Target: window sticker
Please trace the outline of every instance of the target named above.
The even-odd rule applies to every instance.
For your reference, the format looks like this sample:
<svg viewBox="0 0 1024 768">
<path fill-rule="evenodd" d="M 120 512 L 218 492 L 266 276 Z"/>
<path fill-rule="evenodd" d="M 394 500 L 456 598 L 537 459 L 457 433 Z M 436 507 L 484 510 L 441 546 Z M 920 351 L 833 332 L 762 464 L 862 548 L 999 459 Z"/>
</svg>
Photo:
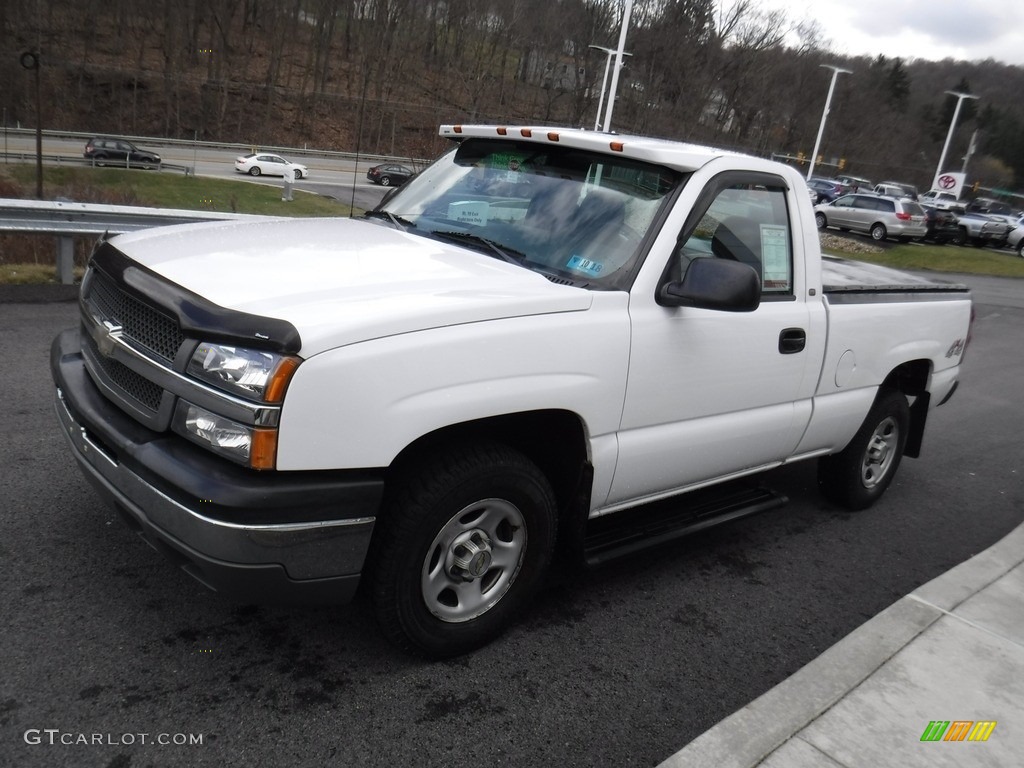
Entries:
<svg viewBox="0 0 1024 768">
<path fill-rule="evenodd" d="M 785 225 L 760 224 L 763 278 L 763 285 L 764 289 L 789 290 L 790 284 L 788 229 Z"/>
<path fill-rule="evenodd" d="M 566 269 L 593 277 L 598 277 L 604 266 L 600 263 L 574 254 L 569 260 L 566 265 Z"/>
<path fill-rule="evenodd" d="M 490 205 L 484 201 L 464 201 L 462 202 L 454 202 L 449 204 L 447 218 L 462 223 L 471 224 L 477 226 L 485 226 L 488 222 Z"/>
<path fill-rule="evenodd" d="M 492 170 L 506 172 L 501 180 L 513 183 L 517 183 L 525 156 L 519 153 L 513 153 L 498 153 L 490 155 L 487 160 L 487 167 Z"/>
</svg>

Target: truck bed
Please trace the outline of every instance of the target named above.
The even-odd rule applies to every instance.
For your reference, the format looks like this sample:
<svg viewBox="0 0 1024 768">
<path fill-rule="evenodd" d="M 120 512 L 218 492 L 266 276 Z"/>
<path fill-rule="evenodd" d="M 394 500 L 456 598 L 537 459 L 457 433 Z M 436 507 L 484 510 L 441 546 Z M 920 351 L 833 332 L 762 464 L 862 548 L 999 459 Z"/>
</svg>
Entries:
<svg viewBox="0 0 1024 768">
<path fill-rule="evenodd" d="M 826 294 L 889 293 L 946 292 L 965 293 L 970 290 L 966 285 L 939 281 L 883 266 L 831 256 L 823 256 L 823 287 Z"/>
</svg>

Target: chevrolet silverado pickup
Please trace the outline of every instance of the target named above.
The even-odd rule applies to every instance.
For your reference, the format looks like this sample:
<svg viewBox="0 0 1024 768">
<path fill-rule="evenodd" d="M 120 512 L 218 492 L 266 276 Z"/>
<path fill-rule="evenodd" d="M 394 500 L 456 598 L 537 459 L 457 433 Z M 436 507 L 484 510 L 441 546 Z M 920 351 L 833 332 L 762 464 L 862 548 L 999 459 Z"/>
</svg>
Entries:
<svg viewBox="0 0 1024 768">
<path fill-rule="evenodd" d="M 559 128 L 442 125 L 453 149 L 361 218 L 190 224 L 121 235 L 98 242 L 80 286 L 81 323 L 56 337 L 51 352 L 57 414 L 77 464 L 98 491 L 148 543 L 207 586 L 244 600 L 338 603 L 364 592 L 385 636 L 405 650 L 434 658 L 464 653 L 494 638 L 525 608 L 553 563 L 589 564 L 777 505 L 780 499 L 750 477 L 791 462 L 816 459 L 819 487 L 828 502 L 859 510 L 880 499 L 904 456 L 919 455 L 928 414 L 956 390 L 973 314 L 968 289 L 822 255 L 807 187 L 797 170 L 767 160 L 683 143 Z"/>
</svg>

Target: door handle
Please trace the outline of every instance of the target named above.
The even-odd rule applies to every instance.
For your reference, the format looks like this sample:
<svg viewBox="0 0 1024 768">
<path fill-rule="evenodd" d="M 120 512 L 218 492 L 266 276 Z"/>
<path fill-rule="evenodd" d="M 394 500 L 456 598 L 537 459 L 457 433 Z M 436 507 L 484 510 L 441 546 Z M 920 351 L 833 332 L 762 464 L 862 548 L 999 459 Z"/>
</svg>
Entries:
<svg viewBox="0 0 1024 768">
<path fill-rule="evenodd" d="M 787 328 L 780 332 L 778 348 L 780 354 L 793 354 L 798 353 L 804 350 L 806 343 L 806 333 L 804 329 L 800 328 Z"/>
</svg>

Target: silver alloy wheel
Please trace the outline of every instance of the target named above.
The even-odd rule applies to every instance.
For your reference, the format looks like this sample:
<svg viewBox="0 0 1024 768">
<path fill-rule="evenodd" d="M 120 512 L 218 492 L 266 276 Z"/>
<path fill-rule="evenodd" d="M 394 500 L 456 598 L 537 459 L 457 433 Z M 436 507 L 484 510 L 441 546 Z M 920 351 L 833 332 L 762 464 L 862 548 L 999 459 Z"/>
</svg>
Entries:
<svg viewBox="0 0 1024 768">
<path fill-rule="evenodd" d="M 507 500 L 492 498 L 469 504 L 453 516 L 441 529 L 428 549 L 421 570 L 421 591 L 425 605 L 432 614 L 443 621 L 451 623 L 465 622 L 480 616 L 498 603 L 515 580 L 523 561 L 527 545 L 527 531 L 524 518 L 519 508 Z"/>
<path fill-rule="evenodd" d="M 864 488 L 872 488 L 885 478 L 899 450 L 899 425 L 893 417 L 887 417 L 877 425 L 869 441 L 863 459 L 861 476 Z"/>
</svg>

